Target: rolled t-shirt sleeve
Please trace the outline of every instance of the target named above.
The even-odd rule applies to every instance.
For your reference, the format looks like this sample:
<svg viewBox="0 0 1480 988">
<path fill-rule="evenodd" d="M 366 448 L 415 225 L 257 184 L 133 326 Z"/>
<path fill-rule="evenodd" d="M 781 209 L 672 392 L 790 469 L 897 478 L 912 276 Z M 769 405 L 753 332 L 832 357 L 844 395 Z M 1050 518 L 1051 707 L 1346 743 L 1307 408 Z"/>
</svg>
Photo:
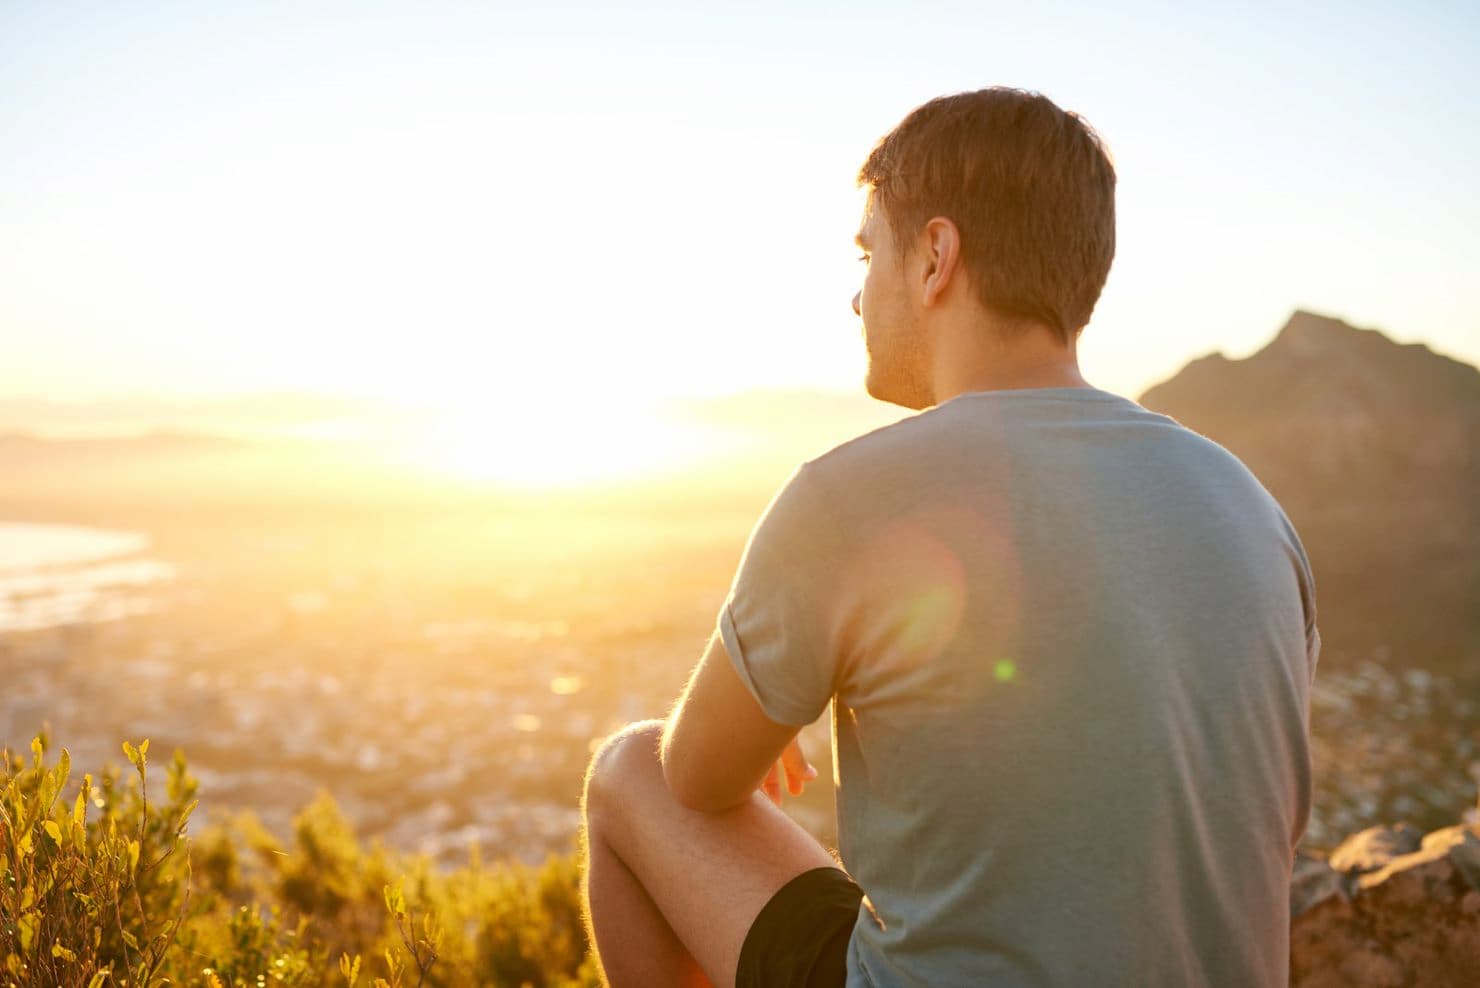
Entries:
<svg viewBox="0 0 1480 988">
<path fill-rule="evenodd" d="M 796 469 L 773 498 L 751 532 L 718 621 L 718 632 L 735 669 L 768 717 L 780 724 L 802 726 L 818 719 L 835 691 L 837 590 L 843 550 L 839 523 L 830 508 L 808 462 Z"/>
</svg>

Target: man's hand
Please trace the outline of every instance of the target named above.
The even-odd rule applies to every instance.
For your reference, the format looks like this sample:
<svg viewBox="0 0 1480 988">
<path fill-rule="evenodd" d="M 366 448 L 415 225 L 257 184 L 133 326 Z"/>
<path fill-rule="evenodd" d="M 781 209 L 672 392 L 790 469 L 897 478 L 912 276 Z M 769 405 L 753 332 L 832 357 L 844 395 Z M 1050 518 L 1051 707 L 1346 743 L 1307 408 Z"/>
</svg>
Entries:
<svg viewBox="0 0 1480 988">
<path fill-rule="evenodd" d="M 760 788 L 778 807 L 782 803 L 781 781 L 784 777 L 789 794 L 794 797 L 802 794 L 805 783 L 815 779 L 819 773 L 807 760 L 801 748 L 798 734 L 788 743 L 781 756 L 769 769 Z"/>
<path fill-rule="evenodd" d="M 789 788 L 799 793 L 801 783 L 813 778 L 796 738 L 801 726 L 778 723 L 768 717 L 737 672 L 725 649 L 721 636 L 715 632 L 666 724 L 661 750 L 664 779 L 680 803 L 688 809 L 716 814 L 751 800 L 756 790 L 767 791 L 762 776 L 773 782 L 768 798 L 780 802 L 783 772 Z"/>
</svg>

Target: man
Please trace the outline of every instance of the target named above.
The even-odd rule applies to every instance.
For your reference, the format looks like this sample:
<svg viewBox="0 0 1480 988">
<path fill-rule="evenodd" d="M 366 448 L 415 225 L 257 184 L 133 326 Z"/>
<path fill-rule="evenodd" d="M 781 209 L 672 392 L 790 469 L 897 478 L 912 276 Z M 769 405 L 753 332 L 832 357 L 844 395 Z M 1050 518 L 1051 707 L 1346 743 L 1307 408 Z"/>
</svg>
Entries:
<svg viewBox="0 0 1480 988">
<path fill-rule="evenodd" d="M 1289 880 L 1294 847 L 1306 827 L 1311 791 L 1307 701 L 1319 650 L 1313 577 L 1300 541 L 1280 506 L 1232 453 L 1170 419 L 1086 383 L 1074 349 L 1107 277 L 1114 251 L 1114 166 L 1092 129 L 1039 94 L 997 87 L 921 105 L 875 147 L 858 176 L 869 193 L 859 240 L 867 270 L 853 307 L 863 320 L 873 397 L 922 411 L 801 464 L 754 529 L 712 638 L 668 721 L 631 725 L 594 757 L 585 799 L 588 862 L 584 887 L 593 942 L 611 985 L 1102 986 L 1284 985 L 1287 981 Z M 782 786 L 795 795 L 812 775 L 795 737 L 832 703 L 840 862 L 778 810 Z"/>
</svg>

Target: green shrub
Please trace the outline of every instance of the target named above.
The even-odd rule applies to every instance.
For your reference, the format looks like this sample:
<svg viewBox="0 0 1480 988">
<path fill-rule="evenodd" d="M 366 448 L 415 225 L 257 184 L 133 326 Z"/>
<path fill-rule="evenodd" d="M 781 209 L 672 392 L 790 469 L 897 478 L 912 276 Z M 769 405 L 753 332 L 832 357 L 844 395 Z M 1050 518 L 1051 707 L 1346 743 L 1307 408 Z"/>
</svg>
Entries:
<svg viewBox="0 0 1480 988">
<path fill-rule="evenodd" d="M 4 750 L 4 790 L 0 797 L 0 950 L 6 975 L 18 983 L 98 986 L 112 980 L 148 985 L 161 975 L 170 949 L 189 913 L 189 859 L 181 850 L 183 830 L 195 806 L 194 785 L 178 752 L 168 771 L 165 802 L 151 807 L 147 801 L 146 774 L 148 744 L 123 746 L 137 776 L 137 783 L 120 788 L 117 769 L 105 772 L 98 787 L 87 774 L 70 803 L 62 798 L 70 775 L 70 756 L 64 748 L 55 766 L 45 765 L 45 734 L 31 742 L 32 762 Z M 88 818 L 89 802 L 98 812 Z"/>
<path fill-rule="evenodd" d="M 441 874 L 424 855 L 400 856 L 377 845 L 366 851 L 330 795 L 322 792 L 294 818 L 290 847 L 284 849 L 249 811 L 187 836 L 198 787 L 178 749 L 166 769 L 164 800 L 149 797 L 148 742 L 122 745 L 134 772 L 125 779 L 114 766 L 69 787 L 71 766 L 66 748 L 51 766 L 45 732 L 31 744 L 31 760 L 4 750 L 0 798 L 0 981 L 8 985 L 101 988 L 106 985 L 301 986 L 530 986 L 534 988 L 589 988 L 600 984 L 581 923 L 576 857 L 553 856 L 539 868 L 513 863 L 484 867 L 474 847 L 468 867 Z"/>
</svg>

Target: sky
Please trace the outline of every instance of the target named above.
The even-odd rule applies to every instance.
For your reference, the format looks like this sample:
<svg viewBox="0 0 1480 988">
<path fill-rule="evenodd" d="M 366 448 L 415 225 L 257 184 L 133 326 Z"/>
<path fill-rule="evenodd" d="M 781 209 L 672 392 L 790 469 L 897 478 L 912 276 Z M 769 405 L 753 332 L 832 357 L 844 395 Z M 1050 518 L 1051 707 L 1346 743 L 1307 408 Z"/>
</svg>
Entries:
<svg viewBox="0 0 1480 988">
<path fill-rule="evenodd" d="M 1209 351 L 1242 358 L 1267 344 L 1294 308 L 1306 308 L 1480 364 L 1480 190 L 1480 6 L 1467 3 L 1347 4 L 813 4 L 215 3 L 82 3 L 0 1 L 0 395 L 62 399 L 197 398 L 288 389 L 374 398 L 451 411 L 473 422 L 559 413 L 575 424 L 600 411 L 771 387 L 861 392 L 865 365 L 860 326 L 849 305 L 863 274 L 852 242 L 862 201 L 853 179 L 870 146 L 914 106 L 939 94 L 1001 84 L 1036 90 L 1089 120 L 1108 144 L 1117 169 L 1118 255 L 1078 356 L 1090 383 L 1132 397 Z"/>
</svg>

